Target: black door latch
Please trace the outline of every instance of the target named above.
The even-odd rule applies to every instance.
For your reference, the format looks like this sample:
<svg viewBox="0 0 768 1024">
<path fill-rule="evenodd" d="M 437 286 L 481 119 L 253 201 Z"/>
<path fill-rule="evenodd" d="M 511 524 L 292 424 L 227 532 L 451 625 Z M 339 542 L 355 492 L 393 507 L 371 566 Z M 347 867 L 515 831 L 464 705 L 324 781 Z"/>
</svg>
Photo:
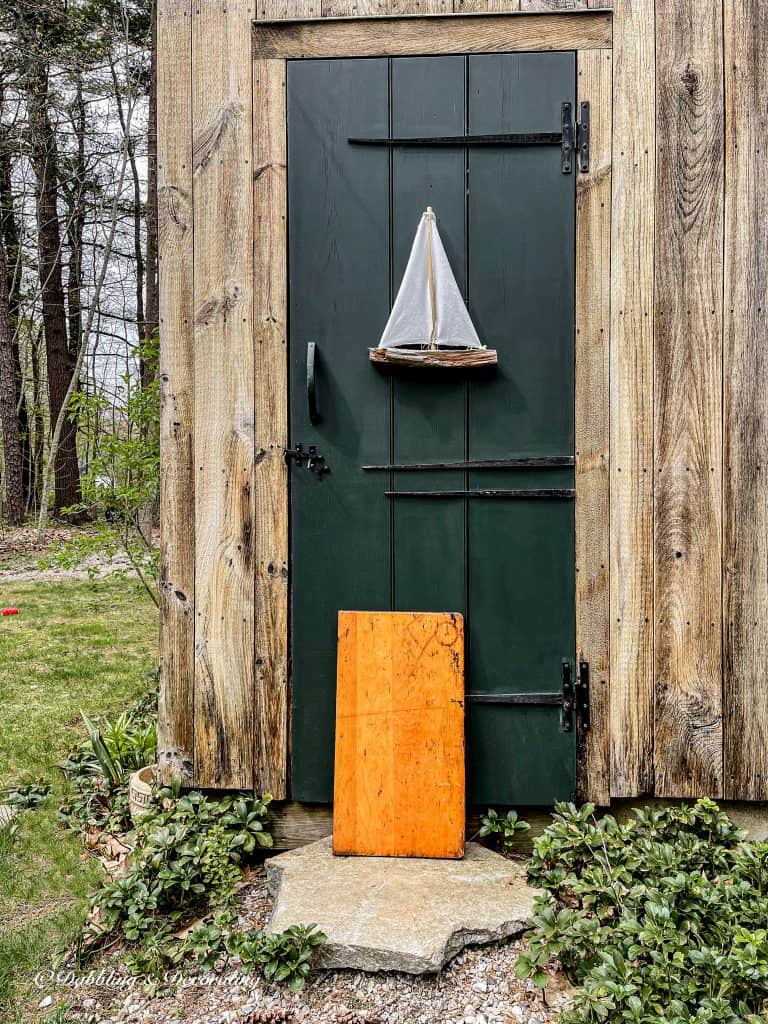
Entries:
<svg viewBox="0 0 768 1024">
<path fill-rule="evenodd" d="M 330 467 L 326 464 L 324 456 L 317 451 L 316 445 L 310 445 L 305 449 L 303 443 L 297 443 L 294 448 L 283 448 L 285 461 L 287 465 L 294 461 L 298 467 L 303 466 L 320 478 L 325 474 L 330 472 Z"/>
</svg>

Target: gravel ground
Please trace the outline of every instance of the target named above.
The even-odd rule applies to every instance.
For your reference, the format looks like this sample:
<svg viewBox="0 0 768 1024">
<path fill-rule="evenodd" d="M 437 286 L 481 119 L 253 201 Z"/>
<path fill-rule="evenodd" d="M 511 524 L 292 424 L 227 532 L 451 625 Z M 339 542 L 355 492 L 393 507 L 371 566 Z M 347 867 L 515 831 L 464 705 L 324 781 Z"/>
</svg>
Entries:
<svg viewBox="0 0 768 1024">
<path fill-rule="evenodd" d="M 556 973 L 544 996 L 529 983 L 515 980 L 514 968 L 522 943 L 515 941 L 466 950 L 459 954 L 439 976 L 413 976 L 402 974 L 343 971 L 316 972 L 302 992 L 295 994 L 253 976 L 242 975 L 234 964 L 220 972 L 185 979 L 174 989 L 151 994 L 120 967 L 118 955 L 103 960 L 97 969 L 112 973 L 107 984 L 58 989 L 53 1002 L 69 1001 L 72 1018 L 83 1024 L 281 1024 L 440 1024 L 551 1024 L 570 999 L 570 986 Z M 270 915 L 272 902 L 261 875 L 242 890 L 241 925 L 248 928 L 262 928 Z"/>
</svg>

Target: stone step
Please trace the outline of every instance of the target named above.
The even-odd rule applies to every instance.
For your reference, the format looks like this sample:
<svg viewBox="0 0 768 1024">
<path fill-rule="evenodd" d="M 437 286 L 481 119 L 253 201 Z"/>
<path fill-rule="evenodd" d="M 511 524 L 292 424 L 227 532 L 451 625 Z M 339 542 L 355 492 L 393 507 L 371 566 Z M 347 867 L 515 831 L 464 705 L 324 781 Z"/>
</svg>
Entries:
<svg viewBox="0 0 768 1024">
<path fill-rule="evenodd" d="M 467 945 L 485 944 L 518 936 L 528 927 L 536 892 L 526 884 L 524 865 L 470 842 L 462 860 L 406 858 L 334 857 L 330 837 L 268 859 L 267 884 L 276 901 L 268 929 L 277 933 L 292 925 L 315 923 L 329 938 L 319 951 L 317 966 L 328 969 L 347 968 L 369 971 L 398 971 L 416 974 L 439 972 L 448 961 Z"/>
</svg>

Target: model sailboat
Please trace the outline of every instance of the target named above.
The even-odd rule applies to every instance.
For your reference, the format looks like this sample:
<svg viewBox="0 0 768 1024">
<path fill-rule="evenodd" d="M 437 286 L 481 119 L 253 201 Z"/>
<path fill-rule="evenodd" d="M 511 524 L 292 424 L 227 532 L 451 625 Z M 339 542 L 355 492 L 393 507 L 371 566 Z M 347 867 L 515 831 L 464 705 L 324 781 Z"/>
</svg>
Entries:
<svg viewBox="0 0 768 1024">
<path fill-rule="evenodd" d="M 378 347 L 370 350 L 370 357 L 373 362 L 418 366 L 443 366 L 470 367 L 497 363 L 497 353 L 481 344 L 452 271 L 439 234 L 433 209 L 427 208 L 420 221 L 400 288 Z"/>
</svg>

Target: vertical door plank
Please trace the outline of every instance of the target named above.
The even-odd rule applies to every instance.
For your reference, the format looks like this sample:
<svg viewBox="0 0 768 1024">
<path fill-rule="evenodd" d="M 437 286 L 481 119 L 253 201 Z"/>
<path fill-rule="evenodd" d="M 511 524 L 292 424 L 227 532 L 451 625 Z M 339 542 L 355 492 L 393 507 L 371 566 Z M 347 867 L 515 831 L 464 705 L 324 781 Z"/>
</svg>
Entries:
<svg viewBox="0 0 768 1024">
<path fill-rule="evenodd" d="M 611 51 L 593 50 L 577 52 L 577 103 L 590 102 L 590 170 L 577 178 L 575 415 L 576 457 L 576 656 L 590 663 L 591 727 L 579 737 L 578 782 L 581 797 L 605 806 L 610 800 L 609 611 L 609 388 L 612 64 Z"/>
<path fill-rule="evenodd" d="M 158 714 L 158 756 L 161 776 L 165 784 L 176 778 L 190 784 L 193 779 L 194 579 L 194 532 L 188 527 L 194 516 L 193 430 L 194 426 L 193 384 L 194 378 L 192 209 L 191 0 L 162 0 L 157 9 L 158 77 L 158 206 L 160 317 L 161 480 L 160 495 L 160 612 L 160 688 Z"/>
<path fill-rule="evenodd" d="M 612 171 L 611 360 L 611 517 L 610 600 L 612 796 L 636 796 L 653 791 L 653 286 L 655 176 L 655 64 L 654 9 L 652 0 L 615 0 L 613 22 L 614 92 L 614 141 Z"/>
<path fill-rule="evenodd" d="M 470 380 L 468 411 L 468 457 L 474 459 L 574 454 L 575 175 L 562 175 L 559 150 L 546 146 L 514 149 L 477 147 L 469 150 L 468 256 L 470 313 L 483 343 L 499 351 L 499 365 L 491 375 Z M 572 660 L 576 647 L 574 604 L 575 579 L 573 502 L 470 500 L 468 504 L 468 679 L 473 693 L 561 691 L 563 659 Z M 467 723 L 471 803 L 545 804 L 570 795 L 575 783 L 575 735 L 561 732 L 559 713 L 551 707 L 478 703 L 469 705 Z M 562 102 L 576 100 L 576 62 L 574 53 L 528 53 L 470 55 L 468 128 L 473 134 L 558 129 Z M 572 488 L 572 468 L 475 471 L 468 473 L 469 488 Z"/>
<path fill-rule="evenodd" d="M 336 854 L 351 855 L 462 858 L 464 850 L 465 810 L 464 769 L 464 631 L 460 614 L 343 612 L 339 613 L 333 848 Z"/>
<path fill-rule="evenodd" d="M 286 99 L 285 62 L 281 60 L 256 60 L 253 67 L 254 146 L 254 351 L 255 373 L 255 673 L 254 788 L 282 800 L 287 794 L 288 701 L 288 482 L 283 450 L 287 445 L 287 264 Z"/>
<path fill-rule="evenodd" d="M 657 133 L 656 138 L 655 351 L 655 725 L 654 752 L 656 796 L 720 796 L 722 786 L 721 545 L 722 419 L 723 86 L 722 7 L 719 0 L 656 0 Z"/>
<path fill-rule="evenodd" d="M 763 208 L 768 189 L 765 137 L 765 111 L 768 104 L 768 7 L 760 0 L 733 0 L 725 5 L 726 209 L 725 219 L 724 453 L 724 727 L 725 797 L 731 799 L 768 800 L 768 688 L 765 683 L 768 660 L 768 352 L 765 342 L 765 321 L 768 308 L 768 221 Z"/>
<path fill-rule="evenodd" d="M 250 11 L 248 0 L 228 0 L 228 4 L 201 3 L 193 19 L 194 302 L 195 314 L 195 529 L 196 551 L 195 598 L 195 777 L 200 787 L 250 787 L 253 780 L 254 676 L 254 419 L 253 264 L 252 100 L 251 63 L 247 27 Z"/>
<path fill-rule="evenodd" d="M 387 59 L 353 60 L 295 60 L 287 63 L 289 236 L 290 442 L 317 446 L 331 472 L 320 478 L 305 467 L 291 467 L 291 791 L 294 799 L 330 803 L 333 794 L 337 619 L 339 609 L 390 610 L 392 577 L 390 504 L 384 474 L 365 472 L 362 467 L 390 462 L 390 379 L 370 364 L 367 349 L 378 341 L 390 310 L 389 156 L 379 148 L 349 146 L 348 136 L 386 134 L 389 124 L 389 71 Z M 316 343 L 316 373 L 319 423 L 310 422 L 306 387 L 307 344 Z"/>
<path fill-rule="evenodd" d="M 423 499 L 392 502 L 394 609 L 399 611 L 446 610 L 465 612 L 466 551 L 464 502 Z M 459 288 L 466 294 L 466 153 L 456 148 L 431 147 L 395 150 L 392 155 L 391 258 L 392 301 L 399 289 L 420 219 L 428 203 L 434 208 L 438 229 Z M 399 464 L 460 461 L 465 458 L 466 382 L 461 375 L 436 382 L 429 374 L 407 373 L 392 376 L 392 463 Z M 465 125 L 465 60 L 462 56 L 392 59 L 391 64 L 391 123 L 394 136 L 431 136 L 463 134 Z M 393 473 L 393 489 L 430 491 L 463 489 L 466 477 L 462 472 Z"/>
</svg>

